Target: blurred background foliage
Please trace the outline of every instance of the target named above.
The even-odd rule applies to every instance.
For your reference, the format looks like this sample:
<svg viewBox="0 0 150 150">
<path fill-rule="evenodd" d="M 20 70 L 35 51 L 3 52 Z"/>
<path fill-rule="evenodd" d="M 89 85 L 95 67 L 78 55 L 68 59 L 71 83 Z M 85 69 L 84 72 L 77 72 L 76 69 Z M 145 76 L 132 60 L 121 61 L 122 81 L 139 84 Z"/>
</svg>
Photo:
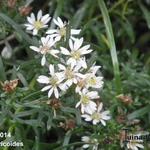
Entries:
<svg viewBox="0 0 150 150">
<path fill-rule="evenodd" d="M 24 142 L 24 148 L 14 148 L 17 150 L 41 150 L 43 149 L 48 150 L 63 149 L 62 144 L 65 150 L 79 150 L 81 145 L 81 136 L 91 134 L 98 137 L 101 148 L 111 150 L 121 149 L 120 146 L 119 135 L 121 128 L 126 127 L 132 129 L 132 131 L 150 131 L 149 127 L 150 123 L 150 62 L 150 0 L 104 0 L 111 20 L 118 57 L 118 63 L 120 70 L 121 86 L 122 92 L 117 93 L 114 78 L 114 71 L 109 48 L 110 41 L 108 39 L 106 32 L 106 27 L 103 21 L 103 16 L 99 5 L 101 0 L 47 0 L 43 1 L 39 0 L 0 0 L 0 49 L 1 53 L 0 60 L 0 78 L 1 82 L 8 80 L 19 79 L 19 84 L 15 91 L 11 93 L 7 93 L 0 89 L 0 131 L 11 132 L 13 136 L 8 140 L 16 139 Z M 82 29 L 80 36 L 84 37 L 85 41 L 89 42 L 95 51 L 89 58 L 89 65 L 96 61 L 98 65 L 102 66 L 101 70 L 104 77 L 105 84 L 101 94 L 101 100 L 106 108 L 110 109 L 112 116 L 112 120 L 104 127 L 98 126 L 97 129 L 81 120 L 79 112 L 74 107 L 77 100 L 72 94 L 65 95 L 62 99 L 60 109 L 56 110 L 57 117 L 54 117 L 54 105 L 49 102 L 46 93 L 39 92 L 41 88 L 36 82 L 37 75 L 44 74 L 48 71 L 44 68 L 41 68 L 39 56 L 35 56 L 35 53 L 29 49 L 29 45 L 36 44 L 38 40 L 27 34 L 23 25 L 26 21 L 26 17 L 32 10 L 35 14 L 40 8 L 44 13 L 48 13 L 53 17 L 59 16 L 65 20 L 69 20 L 72 27 Z M 11 54 L 4 58 L 2 54 L 5 47 Z M 150 149 L 149 145 L 145 142 L 145 149 Z M 54 27 L 54 25 L 51 21 L 49 26 Z M 53 59 L 51 63 L 56 63 Z M 99 134 L 95 134 L 97 130 Z"/>
</svg>

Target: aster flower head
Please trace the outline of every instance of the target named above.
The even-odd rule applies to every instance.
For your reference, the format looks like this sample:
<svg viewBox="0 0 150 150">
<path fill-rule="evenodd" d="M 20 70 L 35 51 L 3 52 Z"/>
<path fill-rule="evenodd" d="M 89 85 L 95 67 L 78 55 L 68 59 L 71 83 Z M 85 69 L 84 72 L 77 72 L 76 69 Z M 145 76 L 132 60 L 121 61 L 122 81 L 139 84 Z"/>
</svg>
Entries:
<svg viewBox="0 0 150 150">
<path fill-rule="evenodd" d="M 90 46 L 91 45 L 86 45 L 82 47 L 81 47 L 83 43 L 83 38 L 79 38 L 81 39 L 73 39 L 75 40 L 69 39 L 69 44 L 70 50 L 67 49 L 63 47 L 60 47 L 61 51 L 62 54 L 68 56 L 69 58 L 67 62 L 68 65 L 74 66 L 78 66 L 79 68 L 84 67 L 82 68 L 87 68 L 86 60 L 85 59 L 84 55 L 91 53 L 92 51 L 90 48 L 89 50 Z"/>
<path fill-rule="evenodd" d="M 102 125 L 106 126 L 106 122 L 105 121 L 110 119 L 111 118 L 109 114 L 111 113 L 108 111 L 102 111 L 103 104 L 101 103 L 100 103 L 96 111 L 95 111 L 91 113 L 88 112 L 87 114 L 83 114 L 82 117 L 85 118 L 85 121 L 93 121 L 91 122 L 95 125 L 99 123 L 100 121 L 102 124 Z"/>
<path fill-rule="evenodd" d="M 46 55 L 49 54 L 50 54 L 55 57 L 59 57 L 56 55 L 60 52 L 58 50 L 54 49 L 55 43 L 56 41 L 53 40 L 53 38 L 51 38 L 48 36 L 44 37 L 42 37 L 41 40 L 41 45 L 38 47 L 34 46 L 30 46 L 31 49 L 41 54 L 42 55 L 41 64 L 43 67 L 45 65 L 46 61 Z"/>
<path fill-rule="evenodd" d="M 80 101 L 76 104 L 76 108 L 80 106 L 78 105 L 81 105 L 81 112 L 84 113 L 85 112 L 90 114 L 94 112 L 96 109 L 96 103 L 93 101 L 91 100 L 99 98 L 98 93 L 95 91 L 90 91 L 90 93 L 87 89 L 83 89 L 80 93 L 79 91 L 80 97 Z"/>
<path fill-rule="evenodd" d="M 63 71 L 61 72 L 64 76 L 65 82 L 64 84 L 66 84 L 66 86 L 70 87 L 73 83 L 76 84 L 77 84 L 77 79 L 78 77 L 82 77 L 84 76 L 80 73 L 79 72 L 79 68 L 75 67 L 68 65 L 70 66 L 65 66 L 61 64 L 58 64 L 59 70 Z"/>
<path fill-rule="evenodd" d="M 88 73 L 84 74 L 82 78 L 78 78 L 78 80 L 77 84 L 76 89 L 75 89 L 78 94 L 83 88 L 89 89 L 88 88 L 92 87 L 91 88 L 99 89 L 102 88 L 104 82 L 102 81 L 103 77 L 99 76 L 97 77 L 95 74 L 91 73 Z"/>
<path fill-rule="evenodd" d="M 98 150 L 98 144 L 99 144 L 97 139 L 96 138 L 92 138 L 88 136 L 83 136 L 81 139 L 82 141 L 86 143 L 86 145 L 85 143 L 82 147 L 83 149 L 92 148 L 92 150 Z"/>
<path fill-rule="evenodd" d="M 62 21 L 60 17 L 57 17 L 57 19 L 53 19 L 54 24 L 57 26 L 57 29 L 49 29 L 46 33 L 50 35 L 51 37 L 55 38 L 56 41 L 60 41 L 62 37 L 63 38 L 66 39 L 66 35 L 67 31 L 66 32 L 67 26 L 66 28 L 67 24 L 67 23 Z M 70 32 L 71 36 L 74 35 L 78 35 L 79 34 L 81 30 L 71 29 Z"/>
<path fill-rule="evenodd" d="M 47 14 L 43 16 L 42 17 L 42 12 L 40 9 L 37 14 L 37 19 L 33 13 L 31 13 L 30 17 L 27 17 L 27 20 L 29 22 L 25 24 L 26 28 L 26 30 L 32 31 L 33 36 L 34 35 L 37 35 L 39 30 L 43 28 L 44 28 L 48 27 L 47 23 L 50 21 L 50 17 L 49 14 Z"/>
<path fill-rule="evenodd" d="M 63 91 L 67 90 L 66 89 L 66 87 L 62 84 L 61 83 L 63 80 L 63 75 L 60 73 L 55 72 L 54 67 L 54 65 L 49 65 L 50 77 L 49 77 L 43 75 L 39 76 L 37 80 L 39 83 L 46 84 L 46 86 L 40 91 L 44 91 L 49 90 L 48 95 L 48 97 L 52 97 L 51 96 L 53 92 L 55 96 L 57 98 L 59 98 L 59 92 L 58 88 L 59 89 Z"/>
<path fill-rule="evenodd" d="M 135 150 L 144 149 L 144 146 L 140 143 L 143 143 L 143 140 L 129 140 L 127 143 L 127 149 L 131 150 Z"/>
</svg>

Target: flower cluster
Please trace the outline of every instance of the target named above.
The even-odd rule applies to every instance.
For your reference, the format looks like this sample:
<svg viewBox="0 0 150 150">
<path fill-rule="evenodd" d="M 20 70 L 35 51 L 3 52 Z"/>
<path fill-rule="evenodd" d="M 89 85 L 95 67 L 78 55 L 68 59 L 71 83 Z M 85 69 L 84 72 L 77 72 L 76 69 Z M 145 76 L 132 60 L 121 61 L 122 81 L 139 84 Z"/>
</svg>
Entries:
<svg viewBox="0 0 150 150">
<path fill-rule="evenodd" d="M 44 36 L 42 36 L 39 42 L 39 46 L 29 46 L 32 50 L 38 53 L 42 56 L 41 63 L 42 66 L 49 66 L 49 76 L 40 75 L 37 80 L 40 84 L 45 84 L 41 91 L 48 91 L 48 97 L 57 99 L 61 97 L 62 93 L 65 93 L 72 85 L 75 92 L 79 97 L 79 101 L 76 104 L 75 108 L 81 108 L 82 117 L 87 121 L 91 121 L 95 125 L 101 122 L 105 127 L 106 123 L 105 121 L 110 119 L 109 111 L 102 111 L 103 104 L 101 102 L 98 106 L 95 100 L 98 101 L 99 97 L 98 91 L 103 87 L 103 77 L 98 76 L 98 72 L 101 67 L 96 65 L 95 63 L 91 66 L 89 66 L 86 59 L 86 55 L 89 55 L 93 50 L 91 49 L 89 44 L 85 45 L 84 43 L 84 39 L 77 37 L 81 30 L 77 29 L 68 28 L 69 23 L 62 21 L 60 17 L 52 20 L 56 27 L 57 28 L 53 29 L 49 28 L 48 27 L 48 23 L 51 18 L 48 13 L 42 17 L 42 11 L 40 10 L 37 15 L 37 18 L 32 12 L 30 17 L 27 17 L 28 23 L 25 24 L 27 30 L 33 34 L 34 36 L 40 33 L 40 30 L 44 28 L 48 28 L 47 31 L 46 31 Z M 55 59 L 59 62 L 55 64 L 49 64 L 48 59 L 50 55 Z M 63 45 L 62 43 L 68 43 Z M 69 36 L 67 35 L 69 32 Z M 71 30 L 68 32 L 66 31 Z"/>
</svg>

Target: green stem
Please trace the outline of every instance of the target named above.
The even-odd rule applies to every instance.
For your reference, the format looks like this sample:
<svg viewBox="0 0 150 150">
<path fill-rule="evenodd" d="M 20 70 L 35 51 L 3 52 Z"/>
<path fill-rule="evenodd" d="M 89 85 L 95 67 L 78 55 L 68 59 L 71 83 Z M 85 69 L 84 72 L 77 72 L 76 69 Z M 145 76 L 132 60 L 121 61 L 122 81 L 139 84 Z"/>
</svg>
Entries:
<svg viewBox="0 0 150 150">
<path fill-rule="evenodd" d="M 114 74 L 116 89 L 116 93 L 118 94 L 122 93 L 121 81 L 120 76 L 119 65 L 116 51 L 116 47 L 114 37 L 111 23 L 107 8 L 106 7 L 106 6 L 103 0 L 98 0 L 98 2 L 100 9 L 102 13 L 103 18 L 106 30 L 107 37 L 109 42 L 109 45 L 111 56 L 112 61 L 113 65 Z"/>
</svg>

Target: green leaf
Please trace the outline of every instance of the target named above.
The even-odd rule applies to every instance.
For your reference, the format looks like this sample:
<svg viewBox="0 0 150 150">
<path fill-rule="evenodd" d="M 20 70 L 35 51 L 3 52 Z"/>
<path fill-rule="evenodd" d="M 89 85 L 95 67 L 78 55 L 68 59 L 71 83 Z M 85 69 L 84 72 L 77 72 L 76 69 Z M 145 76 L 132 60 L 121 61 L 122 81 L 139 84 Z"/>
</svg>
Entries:
<svg viewBox="0 0 150 150">
<path fill-rule="evenodd" d="M 63 145 L 64 146 L 68 145 L 71 137 L 71 131 L 68 131 L 65 136 L 64 140 Z M 64 148 L 64 150 L 67 150 L 67 148 Z"/>
<path fill-rule="evenodd" d="M 149 30 L 150 28 L 150 11 L 148 11 L 148 9 L 139 1 L 138 0 L 139 4 L 139 5 L 143 13 L 145 19 L 147 23 Z"/>
<path fill-rule="evenodd" d="M 150 105 L 146 106 L 145 107 L 135 111 L 127 116 L 128 119 L 130 120 L 141 117 L 142 116 L 145 114 L 149 113 L 150 107 Z"/>
<path fill-rule="evenodd" d="M 80 24 L 82 20 L 86 13 L 87 7 L 88 9 L 89 4 L 90 4 L 92 3 L 88 0 L 86 0 L 83 4 L 82 6 L 76 13 L 73 17 L 71 21 L 71 26 L 74 26 L 72 27 L 77 28 Z"/>
<path fill-rule="evenodd" d="M 109 46 L 112 60 L 114 72 L 115 81 L 116 85 L 116 89 L 117 93 L 118 94 L 122 93 L 121 81 L 120 76 L 119 65 L 117 55 L 115 42 L 113 33 L 112 28 L 111 22 L 109 16 L 108 11 L 105 4 L 103 0 L 98 0 L 98 2 L 100 9 L 102 13 L 103 18 L 106 30 L 107 36 L 109 42 Z"/>
<path fill-rule="evenodd" d="M 5 81 L 6 80 L 6 76 L 4 67 L 3 62 L 1 56 L 0 57 L 0 80 Z"/>
</svg>

